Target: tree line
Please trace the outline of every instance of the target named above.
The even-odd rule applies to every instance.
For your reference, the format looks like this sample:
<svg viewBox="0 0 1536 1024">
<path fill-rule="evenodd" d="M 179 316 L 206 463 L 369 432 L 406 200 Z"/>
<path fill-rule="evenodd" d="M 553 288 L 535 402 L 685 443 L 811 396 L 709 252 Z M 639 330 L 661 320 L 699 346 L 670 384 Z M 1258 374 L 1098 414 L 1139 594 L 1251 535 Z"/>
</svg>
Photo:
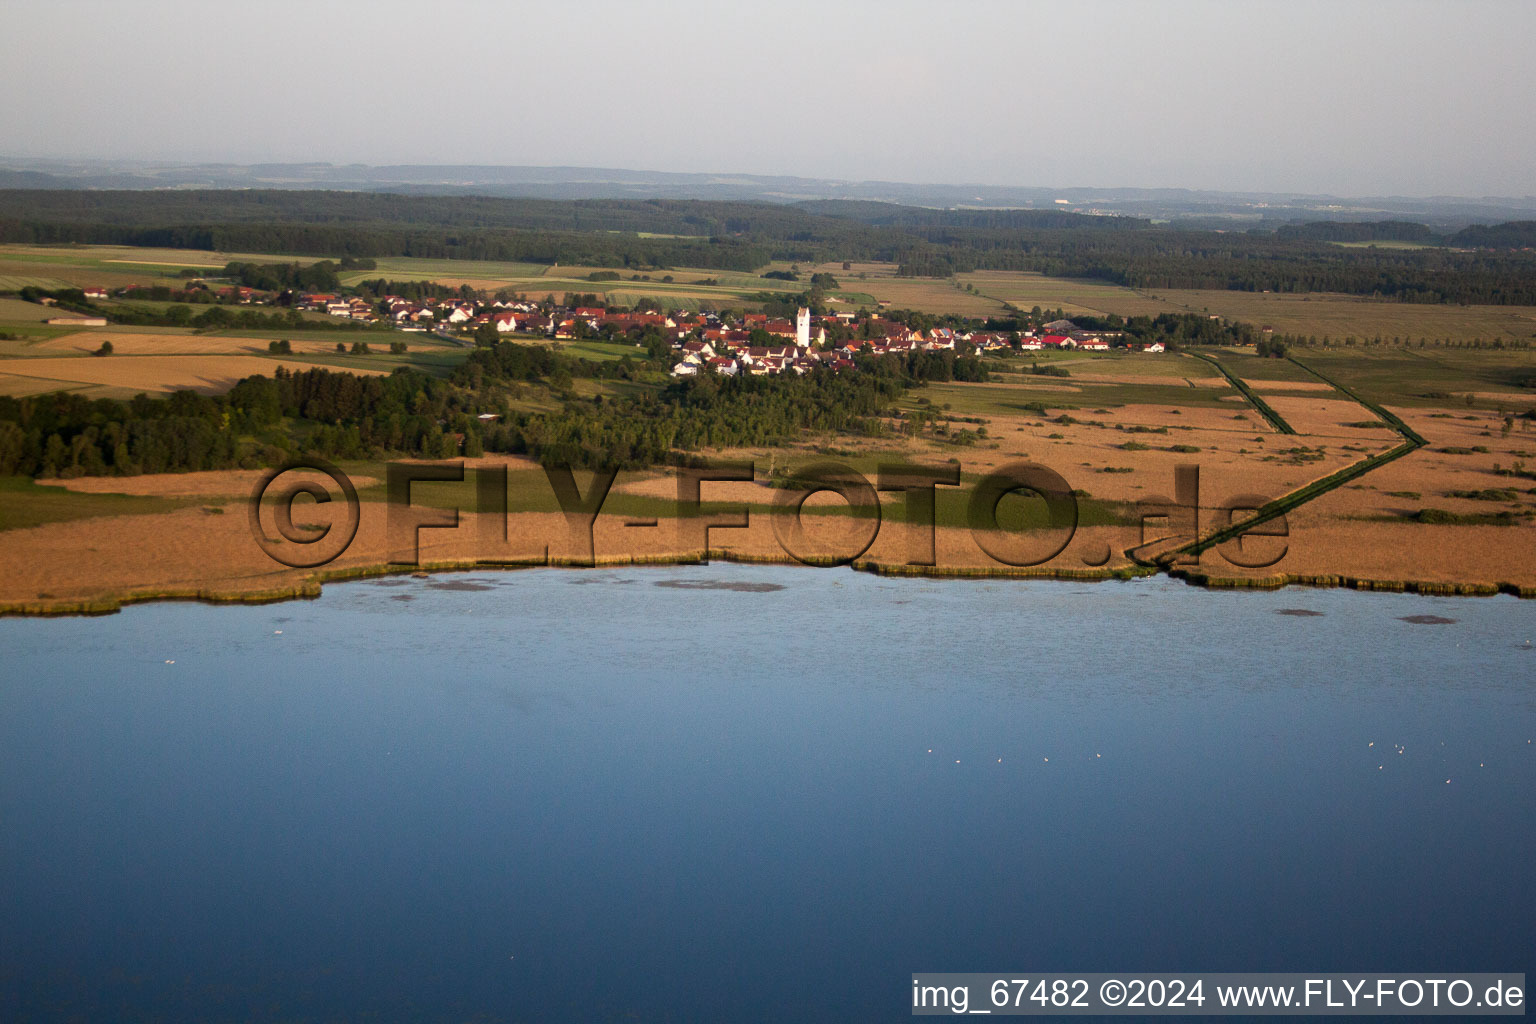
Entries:
<svg viewBox="0 0 1536 1024">
<path fill-rule="evenodd" d="M 978 269 L 1034 271 L 1053 276 L 1093 278 L 1137 288 L 1183 288 L 1289 292 L 1327 291 L 1424 303 L 1536 304 L 1536 254 L 1525 250 L 1536 238 L 1532 221 L 1467 229 L 1445 241 L 1458 248 L 1388 249 L 1339 247 L 1338 240 L 1421 240 L 1420 225 L 1384 221 L 1384 226 L 1333 224 L 1244 231 L 1195 230 L 1127 217 L 1101 217 L 1057 211 L 926 210 L 878 203 L 819 202 L 796 205 L 704 201 L 538 200 L 472 196 L 432 197 L 342 192 L 263 190 L 174 192 L 0 190 L 0 242 L 98 243 L 275 252 L 364 260 L 388 256 L 575 264 L 638 270 L 684 266 L 750 271 L 774 259 L 805 263 L 833 260 L 892 261 L 908 276 L 945 276 Z"/>
</svg>

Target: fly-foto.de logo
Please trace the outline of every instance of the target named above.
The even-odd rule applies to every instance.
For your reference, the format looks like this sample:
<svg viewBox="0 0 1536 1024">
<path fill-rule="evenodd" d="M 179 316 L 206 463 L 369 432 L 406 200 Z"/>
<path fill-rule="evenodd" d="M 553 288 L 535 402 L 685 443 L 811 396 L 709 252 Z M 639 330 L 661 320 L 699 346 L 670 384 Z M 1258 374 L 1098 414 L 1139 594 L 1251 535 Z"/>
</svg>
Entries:
<svg viewBox="0 0 1536 1024">
<path fill-rule="evenodd" d="M 1030 461 L 1011 462 L 977 475 L 965 475 L 960 464 L 879 463 L 871 476 L 841 462 L 822 459 L 765 480 L 750 459 L 703 462 L 673 470 L 673 499 L 640 515 L 607 507 L 620 471 L 608 468 L 581 474 L 567 464 L 510 474 L 506 463 L 467 467 L 464 461 L 388 463 L 382 495 L 375 486 L 366 504 L 349 475 L 322 459 L 301 459 L 264 474 L 249 499 L 248 514 L 253 539 L 275 561 L 293 568 L 323 567 L 346 553 L 358 535 L 365 509 L 382 507 L 388 562 L 400 566 L 419 565 L 424 532 L 463 529 L 465 516 L 473 514 L 476 561 L 486 564 L 538 564 L 549 561 L 551 545 L 565 545 L 567 565 L 633 556 L 643 543 L 598 545 L 596 526 L 601 515 L 618 515 L 630 539 L 671 519 L 679 549 L 707 556 L 715 531 L 748 530 L 766 514 L 777 552 L 810 566 L 848 565 L 864 557 L 886 530 L 901 531 L 899 562 L 912 567 L 940 567 L 940 530 L 960 530 L 996 566 L 1023 568 L 1043 565 L 1064 556 L 1085 568 L 1110 564 L 1116 548 L 1098 532 L 1072 547 L 1083 531 L 1085 506 L 1093 510 L 1093 526 L 1115 526 L 1124 557 L 1141 565 L 1195 566 L 1207 551 L 1242 569 L 1272 568 L 1290 551 L 1285 508 L 1261 495 L 1243 494 L 1202 506 L 1199 465 L 1174 466 L 1172 496 L 1154 495 L 1126 503 L 1092 503 L 1053 468 Z M 770 484 L 754 501 L 720 497 L 728 485 Z M 455 485 L 447 499 L 422 500 L 422 491 L 430 485 Z M 524 549 L 515 559 L 505 555 L 509 536 L 521 537 Z M 554 527 L 530 508 L 557 511 Z M 813 510 L 806 506 L 816 495 L 826 495 Z"/>
</svg>

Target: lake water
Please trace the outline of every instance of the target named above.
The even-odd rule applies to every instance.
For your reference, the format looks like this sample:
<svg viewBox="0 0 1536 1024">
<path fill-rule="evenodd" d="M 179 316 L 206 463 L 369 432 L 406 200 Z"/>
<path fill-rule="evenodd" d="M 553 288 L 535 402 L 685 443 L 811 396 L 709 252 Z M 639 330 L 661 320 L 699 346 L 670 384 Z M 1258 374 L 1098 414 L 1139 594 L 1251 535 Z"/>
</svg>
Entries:
<svg viewBox="0 0 1536 1024">
<path fill-rule="evenodd" d="M 619 571 L 477 573 L 328 585 L 321 600 L 259 607 L 140 605 L 108 619 L 0 620 L 0 1020 L 907 1020 L 912 971 L 1529 971 L 1536 951 L 1536 603 L 1326 591 L 1210 592 L 1161 579 L 1116 583 L 891 580 L 840 570 L 720 565 Z"/>
</svg>

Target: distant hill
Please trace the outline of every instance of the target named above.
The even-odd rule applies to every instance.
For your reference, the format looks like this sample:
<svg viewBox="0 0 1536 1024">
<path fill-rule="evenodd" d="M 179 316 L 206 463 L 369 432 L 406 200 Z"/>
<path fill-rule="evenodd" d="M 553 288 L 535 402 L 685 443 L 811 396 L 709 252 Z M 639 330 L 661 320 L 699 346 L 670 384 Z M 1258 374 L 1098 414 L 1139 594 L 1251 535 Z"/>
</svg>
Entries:
<svg viewBox="0 0 1536 1024">
<path fill-rule="evenodd" d="M 797 202 L 798 208 L 820 216 L 853 220 L 873 226 L 909 228 L 946 227 L 1010 230 L 1091 228 L 1099 230 L 1148 228 L 1152 226 L 1150 219 L 1119 215 L 1094 215 L 1055 209 L 1031 210 L 1012 209 L 980 210 L 973 209 L 947 210 L 917 208 L 877 202 L 837 200 Z"/>
<path fill-rule="evenodd" d="M 1447 233 L 1470 225 L 1536 219 L 1536 197 L 1386 197 L 1342 198 L 1337 196 L 1140 188 L 1095 188 L 1030 185 L 926 184 L 729 173 L 681 173 L 614 168 L 469 165 L 198 164 L 0 158 L 0 188 L 190 190 L 262 189 L 379 192 L 425 196 L 478 196 L 556 200 L 698 200 L 788 205 L 815 202 L 865 203 L 952 210 L 1015 210 L 1115 215 L 1161 222 L 1174 221 L 1194 229 L 1272 228 L 1292 223 L 1410 221 Z M 863 214 L 825 210 L 821 214 L 869 222 Z"/>
<path fill-rule="evenodd" d="M 1469 248 L 1536 248 L 1536 220 L 1524 220 L 1507 222 L 1490 226 L 1474 225 L 1455 234 L 1450 240 L 1451 245 Z"/>
</svg>

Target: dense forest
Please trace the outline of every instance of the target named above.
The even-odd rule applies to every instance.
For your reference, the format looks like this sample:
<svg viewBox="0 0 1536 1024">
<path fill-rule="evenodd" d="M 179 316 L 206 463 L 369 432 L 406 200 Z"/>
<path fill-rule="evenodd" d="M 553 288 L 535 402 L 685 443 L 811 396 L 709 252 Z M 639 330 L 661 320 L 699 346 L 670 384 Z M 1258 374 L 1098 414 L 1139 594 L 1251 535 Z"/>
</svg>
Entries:
<svg viewBox="0 0 1536 1024">
<path fill-rule="evenodd" d="M 630 376 L 635 366 L 580 360 L 542 347 L 504 342 L 479 350 L 447 381 L 404 367 L 385 377 L 316 369 L 245 378 L 225 395 L 209 397 L 185 390 L 163 398 L 87 399 L 67 392 L 20 398 L 0 396 L 0 475 L 46 476 L 125 475 L 280 465 L 298 453 L 346 459 L 411 455 L 429 458 L 472 457 L 487 451 L 528 454 L 550 465 L 635 467 L 668 463 L 706 446 L 783 444 L 805 432 L 878 434 L 883 428 L 878 419 L 905 389 L 932 381 L 987 378 L 977 358 L 940 352 L 860 359 L 859 371 L 839 374 L 827 369 L 797 376 L 685 379 L 624 398 L 577 398 L 568 391 L 575 377 Z M 527 382 L 538 382 L 565 400 L 556 412 L 508 412 L 508 397 Z"/>
<path fill-rule="evenodd" d="M 1442 241 L 1427 225 L 1410 222 L 1385 220 L 1387 221 L 1360 222 L 1324 221 L 1280 226 L 1275 233 L 1277 238 L 1335 242 L 1359 242 L 1400 241 L 1438 245 Z"/>
<path fill-rule="evenodd" d="M 443 428 L 471 423 L 469 397 L 447 383 L 410 370 L 379 378 L 316 369 L 293 374 L 280 367 L 273 378 L 253 377 L 241 381 L 226 395 L 210 397 L 183 390 L 161 399 L 140 395 L 131 400 L 87 399 L 64 392 L 25 398 L 0 397 L 0 473 L 39 476 L 119 475 L 255 467 L 284 463 L 291 453 L 307 452 L 335 457 L 364 457 L 376 450 L 441 457 L 458 453 L 458 444 Z"/>
<path fill-rule="evenodd" d="M 979 269 L 1034 271 L 1052 276 L 1095 279 L 1140 289 L 1178 288 L 1292 293 L 1334 292 L 1423 303 L 1536 305 L 1536 253 L 1435 248 L 1417 249 L 1346 248 L 1326 242 L 1281 239 L 1269 234 L 1174 231 L 1053 231 L 1029 233 L 976 229 L 931 230 L 932 244 L 915 245 L 896 254 L 901 273 L 911 276 L 942 276 Z"/>
<path fill-rule="evenodd" d="M 1536 221 L 1514 221 L 1490 226 L 1472 225 L 1451 236 L 1449 243 L 1456 246 L 1491 248 L 1536 248 Z"/>
<path fill-rule="evenodd" d="M 1102 280 L 1138 288 L 1191 288 L 1286 292 L 1337 292 L 1423 303 L 1536 304 L 1536 224 L 1525 222 L 1464 229 L 1440 248 L 1342 248 L 1335 241 L 1432 241 L 1423 225 L 1330 223 L 1240 232 L 1188 230 L 1129 217 L 1101 217 L 1054 210 L 933 210 L 870 202 L 813 202 L 795 205 L 669 200 L 535 200 L 470 196 L 434 197 L 327 191 L 46 191 L 0 190 L 0 242 L 117 244 L 279 253 L 360 260 L 393 256 L 572 264 L 642 270 L 681 266 L 750 271 L 770 261 L 878 260 L 897 263 L 905 276 L 943 276 L 979 269 L 1020 270 Z"/>
</svg>

